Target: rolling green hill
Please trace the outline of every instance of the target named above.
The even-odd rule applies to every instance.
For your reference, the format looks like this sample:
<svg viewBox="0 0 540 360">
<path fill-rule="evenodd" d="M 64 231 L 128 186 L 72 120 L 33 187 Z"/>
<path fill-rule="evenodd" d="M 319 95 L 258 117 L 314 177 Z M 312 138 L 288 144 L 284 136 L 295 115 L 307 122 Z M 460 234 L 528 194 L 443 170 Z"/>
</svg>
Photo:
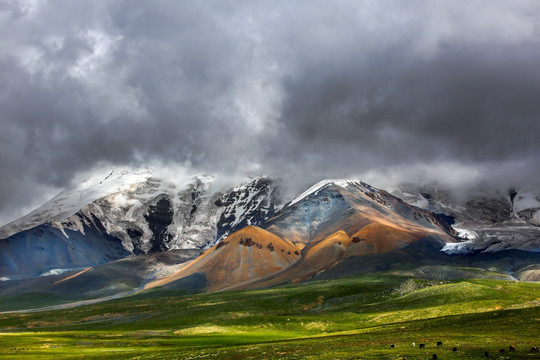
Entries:
<svg viewBox="0 0 540 360">
<path fill-rule="evenodd" d="M 335 280 L 321 280 L 260 290 L 248 290 L 199 294 L 187 294 L 158 288 L 125 298 L 77 308 L 26 313 L 0 313 L 0 359 L 88 358 L 99 359 L 202 359 L 298 359 L 302 358 L 325 359 L 431 359 L 434 353 L 441 359 L 477 359 L 487 350 L 493 359 L 505 355 L 512 359 L 531 359 L 539 356 L 529 352 L 531 346 L 540 344 L 540 284 L 491 279 L 449 280 L 444 281 L 421 279 L 382 273 Z M 507 352 L 510 344 L 518 350 L 514 353 Z M 436 341 L 443 341 L 443 346 L 436 347 Z M 507 349 L 505 354 L 498 353 L 501 348 Z M 420 343 L 425 343 L 425 349 L 418 348 Z M 396 349 L 388 348 L 395 343 Z"/>
</svg>

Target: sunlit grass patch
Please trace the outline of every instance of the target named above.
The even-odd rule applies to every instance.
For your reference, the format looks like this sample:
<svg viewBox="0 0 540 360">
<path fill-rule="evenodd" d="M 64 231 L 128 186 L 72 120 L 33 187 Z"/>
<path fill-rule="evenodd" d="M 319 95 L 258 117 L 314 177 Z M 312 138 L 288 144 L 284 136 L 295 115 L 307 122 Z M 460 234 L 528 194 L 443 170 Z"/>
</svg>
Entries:
<svg viewBox="0 0 540 360">
<path fill-rule="evenodd" d="M 202 325 L 178 330 L 174 331 L 174 335 L 190 335 L 211 334 L 227 334 L 227 333 L 231 334 L 246 333 L 230 327 L 210 325 Z"/>
</svg>

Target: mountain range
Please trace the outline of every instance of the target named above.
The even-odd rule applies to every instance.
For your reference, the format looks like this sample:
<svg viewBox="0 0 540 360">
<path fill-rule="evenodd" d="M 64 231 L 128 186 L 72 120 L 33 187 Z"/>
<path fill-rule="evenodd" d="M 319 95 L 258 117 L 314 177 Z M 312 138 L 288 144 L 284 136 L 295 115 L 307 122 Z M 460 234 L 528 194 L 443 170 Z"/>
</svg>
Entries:
<svg viewBox="0 0 540 360">
<path fill-rule="evenodd" d="M 0 277 L 33 277 L 49 272 L 57 272 L 69 269 L 95 265 L 129 256 L 178 249 L 199 249 L 212 246 L 232 232 L 248 225 L 262 223 L 274 214 L 276 205 L 278 181 L 264 177 L 255 178 L 251 181 L 224 191 L 214 190 L 212 185 L 214 178 L 209 176 L 196 176 L 184 183 L 178 185 L 149 171 L 132 172 L 114 171 L 104 178 L 95 177 L 68 191 L 62 192 L 45 204 L 27 215 L 0 228 Z"/>
<path fill-rule="evenodd" d="M 122 294 L 158 287 L 190 291 L 215 291 L 231 289 L 255 288 L 381 271 L 406 273 L 423 277 L 455 278 L 460 276 L 509 278 L 525 280 L 540 280 L 540 197 L 533 191 L 509 190 L 506 194 L 484 191 L 457 202 L 450 192 L 433 185 L 400 185 L 388 191 L 351 179 L 323 180 L 292 199 L 284 195 L 281 181 L 268 177 L 256 177 L 236 186 L 219 188 L 213 176 L 196 176 L 179 184 L 149 171 L 112 171 L 108 176 L 91 178 L 73 189 L 62 192 L 41 207 L 0 229 L 0 296 L 35 291 L 56 294 L 68 299 L 92 298 Z"/>
<path fill-rule="evenodd" d="M 413 205 L 421 207 L 437 213 L 444 214 L 451 217 L 459 238 L 468 240 L 448 244 L 442 251 L 448 254 L 468 254 L 476 252 L 495 252 L 505 250 L 515 249 L 540 252 L 540 196 L 536 191 L 510 189 L 506 192 L 479 190 L 463 197 L 462 201 L 455 201 L 449 190 L 442 189 L 433 184 L 420 186 L 408 184 L 396 187 L 392 193 Z"/>
</svg>

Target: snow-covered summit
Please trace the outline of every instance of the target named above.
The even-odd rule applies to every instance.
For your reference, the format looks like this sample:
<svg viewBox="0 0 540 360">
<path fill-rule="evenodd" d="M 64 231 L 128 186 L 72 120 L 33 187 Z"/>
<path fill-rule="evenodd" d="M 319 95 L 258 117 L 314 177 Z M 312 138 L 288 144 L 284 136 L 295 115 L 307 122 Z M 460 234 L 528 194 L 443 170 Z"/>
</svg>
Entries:
<svg viewBox="0 0 540 360">
<path fill-rule="evenodd" d="M 26 215 L 3 226 L 0 230 L 0 239 L 5 238 L 15 233 L 29 229 L 45 223 L 51 223 L 61 221 L 74 215 L 84 207 L 93 202 L 110 194 L 116 194 L 126 192 L 134 189 L 139 184 L 146 181 L 152 176 L 153 172 L 149 170 L 145 170 L 129 172 L 124 170 L 120 171 L 113 170 L 105 176 L 101 175 L 96 175 L 89 178 L 80 184 L 68 190 L 63 191 L 41 206 Z"/>
<path fill-rule="evenodd" d="M 330 186 L 337 186 L 345 189 L 350 186 L 352 186 L 363 189 L 370 192 L 376 191 L 376 189 L 367 184 L 357 180 L 347 179 L 326 179 L 317 183 L 305 191 L 289 203 L 288 206 L 291 206 L 310 196 L 319 194 L 318 193 L 322 190 Z"/>
</svg>

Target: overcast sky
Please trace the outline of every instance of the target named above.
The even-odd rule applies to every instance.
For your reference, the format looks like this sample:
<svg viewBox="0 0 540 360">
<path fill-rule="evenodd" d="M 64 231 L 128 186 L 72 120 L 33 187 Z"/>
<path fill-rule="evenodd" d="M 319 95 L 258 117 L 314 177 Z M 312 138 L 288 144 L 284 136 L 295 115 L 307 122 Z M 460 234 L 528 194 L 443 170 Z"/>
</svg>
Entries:
<svg viewBox="0 0 540 360">
<path fill-rule="evenodd" d="M 179 164 L 190 171 L 212 173 L 227 178 L 248 172 L 274 174 L 301 188 L 326 177 L 361 177 L 380 187 L 399 181 L 439 181 L 456 187 L 483 181 L 499 186 L 540 187 L 540 1 L 528 1 L 252 1 L 18 1 L 0 0 L 0 224 L 13 219 L 67 186 L 82 173 L 117 166 L 146 167 Z"/>
</svg>

